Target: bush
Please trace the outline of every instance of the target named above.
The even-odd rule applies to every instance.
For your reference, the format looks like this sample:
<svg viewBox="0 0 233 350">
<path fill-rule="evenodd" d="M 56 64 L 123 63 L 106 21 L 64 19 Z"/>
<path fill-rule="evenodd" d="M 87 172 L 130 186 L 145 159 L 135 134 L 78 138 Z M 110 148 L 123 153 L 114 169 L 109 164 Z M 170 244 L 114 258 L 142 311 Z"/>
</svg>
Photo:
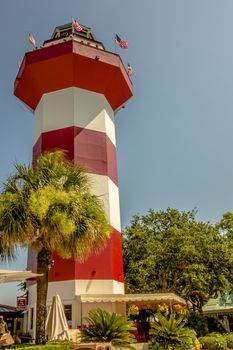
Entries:
<svg viewBox="0 0 233 350">
<path fill-rule="evenodd" d="M 197 312 L 195 312 L 191 311 L 187 316 L 188 322 L 188 324 L 187 324 L 189 328 L 193 328 L 196 331 L 197 337 L 202 337 L 208 334 L 209 332 L 208 325 L 208 321 L 206 317 Z"/>
<path fill-rule="evenodd" d="M 175 314 L 171 314 L 169 317 L 165 316 L 158 312 L 157 316 L 158 320 L 150 326 L 152 327 L 150 332 L 151 338 L 149 345 L 149 349 L 153 350 L 166 349 L 164 350 L 176 349 L 189 350 L 192 346 L 196 337 L 195 331 L 185 326 L 184 319 L 182 315 L 177 318 Z"/>
<path fill-rule="evenodd" d="M 13 349 L 17 348 L 17 350 L 23 348 L 21 349 L 25 349 L 27 347 L 31 347 L 36 345 L 33 343 L 23 343 L 21 344 L 16 344 L 12 345 L 11 349 L 15 348 Z"/>
<path fill-rule="evenodd" d="M 198 338 L 203 348 L 207 350 L 225 350 L 227 347 L 227 341 L 223 335 L 221 334 L 215 333 L 213 333 L 203 337 Z"/>
<path fill-rule="evenodd" d="M 207 317 L 208 323 L 209 333 L 213 333 L 211 332 L 218 333 L 226 333 L 226 330 L 220 321 L 219 318 L 215 317 Z"/>
<path fill-rule="evenodd" d="M 131 321 L 128 320 L 127 317 L 106 311 L 99 308 L 100 309 L 94 310 L 90 310 L 87 317 L 84 318 L 88 323 L 88 327 L 83 329 L 81 333 L 82 342 L 111 342 L 114 347 L 119 348 L 125 348 L 129 349 L 134 350 L 134 347 L 129 344 L 135 342 L 135 336 L 129 332 L 135 330 Z"/>
<path fill-rule="evenodd" d="M 21 346 L 19 345 L 11 347 L 13 348 L 17 348 L 17 350 L 25 350 L 25 348 L 29 348 L 31 350 L 73 350 L 73 346 L 71 343 L 55 344 L 49 344 L 49 343 L 44 345 L 26 344 Z"/>
<path fill-rule="evenodd" d="M 224 334 L 224 338 L 226 339 L 227 343 L 227 347 L 233 349 L 233 333 L 226 333 L 228 334 Z"/>
</svg>

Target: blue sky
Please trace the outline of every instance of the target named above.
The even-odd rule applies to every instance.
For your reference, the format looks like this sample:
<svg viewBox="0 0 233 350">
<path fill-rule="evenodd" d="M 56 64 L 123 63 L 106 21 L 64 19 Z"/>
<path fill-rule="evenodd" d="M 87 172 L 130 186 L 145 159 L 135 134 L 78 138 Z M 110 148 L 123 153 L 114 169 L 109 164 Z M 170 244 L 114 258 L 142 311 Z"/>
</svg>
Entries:
<svg viewBox="0 0 233 350">
<path fill-rule="evenodd" d="M 214 222 L 218 221 L 224 212 L 233 210 L 233 136 L 233 0 L 117 0 L 39 0 L 2 0 L 0 6 L 0 48 L 0 182 L 13 170 L 14 161 L 26 163 L 31 162 L 33 135 L 33 116 L 13 95 L 13 85 L 17 70 L 17 62 L 21 60 L 25 52 L 31 50 L 26 38 L 31 31 L 39 44 L 50 37 L 55 27 L 69 22 L 73 16 L 81 23 L 91 27 L 99 41 L 103 41 L 107 50 L 114 50 L 114 32 L 128 40 L 129 50 L 118 50 L 125 64 L 130 62 L 134 70 L 133 80 L 134 88 L 134 96 L 116 118 L 117 153 L 122 226 L 128 225 L 133 214 L 144 214 L 150 208 L 157 210 L 173 207 L 182 210 L 198 209 L 199 220 Z M 8 285 L 0 285 L 0 304 L 15 303 L 15 289 Z M 9 267 L 17 269 L 25 268 L 25 254 L 21 254 L 19 259 Z M 0 268 L 8 267 L 8 264 L 0 264 Z"/>
</svg>

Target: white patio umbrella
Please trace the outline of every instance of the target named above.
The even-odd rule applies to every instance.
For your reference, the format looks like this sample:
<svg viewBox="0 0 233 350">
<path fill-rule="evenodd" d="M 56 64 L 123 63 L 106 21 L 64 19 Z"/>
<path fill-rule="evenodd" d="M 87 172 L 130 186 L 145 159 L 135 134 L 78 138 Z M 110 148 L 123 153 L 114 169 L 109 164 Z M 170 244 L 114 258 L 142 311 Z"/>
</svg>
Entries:
<svg viewBox="0 0 233 350">
<path fill-rule="evenodd" d="M 64 309 L 59 295 L 58 294 L 54 296 L 53 296 L 51 308 L 50 308 L 46 321 L 46 334 L 48 335 L 48 339 L 51 340 L 69 340 L 69 331 L 68 325 L 64 311 Z"/>
<path fill-rule="evenodd" d="M 30 271 L 24 271 L 6 270 L 0 270 L 0 283 L 16 282 L 25 280 L 30 278 L 34 278 L 39 276 L 43 276 L 40 274 L 34 273 Z"/>
</svg>

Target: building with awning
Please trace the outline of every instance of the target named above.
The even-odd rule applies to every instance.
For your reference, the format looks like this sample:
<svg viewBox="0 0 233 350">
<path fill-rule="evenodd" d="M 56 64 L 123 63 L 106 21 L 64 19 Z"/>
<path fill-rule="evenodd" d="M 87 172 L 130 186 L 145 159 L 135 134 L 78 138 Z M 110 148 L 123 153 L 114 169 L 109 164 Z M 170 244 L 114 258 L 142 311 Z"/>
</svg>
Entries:
<svg viewBox="0 0 233 350">
<path fill-rule="evenodd" d="M 24 315 L 28 300 L 26 292 L 24 295 L 16 298 L 16 303 L 17 303 L 16 307 L 0 304 L 0 315 L 3 316 L 12 335 L 13 336 L 17 335 L 23 331 L 24 319 Z M 30 279 L 34 279 L 37 277 L 42 275 L 40 274 L 34 273 L 31 271 L 6 270 L 5 270 L 0 269 L 0 283 L 22 282 Z"/>
<path fill-rule="evenodd" d="M 127 308 L 131 305 L 135 305 L 142 309 L 157 309 L 158 305 L 167 304 L 171 309 L 173 305 L 178 305 L 186 306 L 185 300 L 179 296 L 173 293 L 154 293 L 152 294 L 82 294 L 76 297 L 77 303 L 77 309 L 80 309 L 78 320 L 77 320 L 79 325 L 82 325 L 84 321 L 84 317 L 87 315 L 88 311 L 94 308 L 101 308 L 106 309 L 112 312 L 116 312 L 122 314 L 126 314 Z"/>
<path fill-rule="evenodd" d="M 23 331 L 23 324 L 24 316 L 23 311 L 17 309 L 17 307 L 10 306 L 8 305 L 0 304 L 0 315 L 2 315 L 7 324 L 8 328 L 13 336 Z"/>
<path fill-rule="evenodd" d="M 203 314 L 209 318 L 217 318 L 225 329 L 228 332 L 233 330 L 233 294 L 227 292 L 222 295 L 216 298 L 211 298 L 207 301 L 203 307 Z"/>
</svg>

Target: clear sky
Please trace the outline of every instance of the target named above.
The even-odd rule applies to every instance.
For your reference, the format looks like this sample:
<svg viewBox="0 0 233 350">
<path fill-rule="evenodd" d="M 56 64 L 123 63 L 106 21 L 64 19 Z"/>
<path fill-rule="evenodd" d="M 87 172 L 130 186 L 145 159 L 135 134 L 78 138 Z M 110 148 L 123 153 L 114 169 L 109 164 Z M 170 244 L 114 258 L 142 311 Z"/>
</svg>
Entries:
<svg viewBox="0 0 233 350">
<path fill-rule="evenodd" d="M 0 175 L 1 182 L 11 172 L 15 161 L 26 163 L 31 162 L 33 135 L 33 115 L 13 95 L 13 85 L 17 70 L 17 62 L 21 60 L 25 52 L 32 49 L 27 40 L 29 32 L 33 33 L 38 45 L 50 37 L 55 27 L 69 22 L 73 16 L 81 23 L 92 28 L 98 40 L 103 42 L 107 50 L 114 50 L 114 32 L 129 42 L 129 50 L 117 49 L 125 63 L 130 62 L 133 69 L 134 96 L 116 118 L 117 153 L 122 226 L 128 225 L 133 214 L 146 213 L 149 208 L 157 210 L 173 207 L 182 210 L 198 209 L 198 218 L 204 221 L 217 222 L 224 212 L 233 210 L 233 79 L 233 0 L 227 0 L 78 0 L 1 0 L 0 5 Z M 15 304 L 15 291 L 13 287 L 0 285 L 0 304 Z M 25 269 L 25 255 L 21 254 L 20 258 L 9 267 L 17 269 Z M 0 264 L 0 268 L 5 268 L 6 264 Z"/>
</svg>

